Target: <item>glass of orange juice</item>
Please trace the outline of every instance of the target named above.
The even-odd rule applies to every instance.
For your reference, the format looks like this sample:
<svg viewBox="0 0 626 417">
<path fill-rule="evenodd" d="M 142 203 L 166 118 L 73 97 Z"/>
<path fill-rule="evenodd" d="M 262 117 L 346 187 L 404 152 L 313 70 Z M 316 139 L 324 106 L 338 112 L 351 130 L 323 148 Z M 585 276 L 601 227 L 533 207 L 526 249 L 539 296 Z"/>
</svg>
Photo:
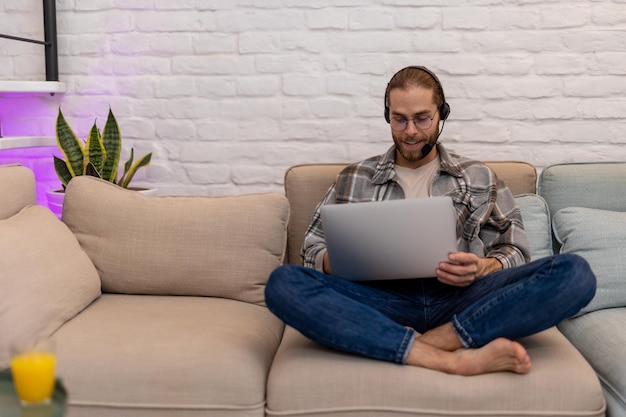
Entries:
<svg viewBox="0 0 626 417">
<path fill-rule="evenodd" d="M 55 372 L 56 358 L 54 348 L 54 342 L 50 339 L 46 339 L 33 344 L 16 345 L 12 347 L 10 364 L 15 388 L 21 403 L 25 406 L 32 405 L 49 403 L 53 394 L 55 383 Z"/>
</svg>

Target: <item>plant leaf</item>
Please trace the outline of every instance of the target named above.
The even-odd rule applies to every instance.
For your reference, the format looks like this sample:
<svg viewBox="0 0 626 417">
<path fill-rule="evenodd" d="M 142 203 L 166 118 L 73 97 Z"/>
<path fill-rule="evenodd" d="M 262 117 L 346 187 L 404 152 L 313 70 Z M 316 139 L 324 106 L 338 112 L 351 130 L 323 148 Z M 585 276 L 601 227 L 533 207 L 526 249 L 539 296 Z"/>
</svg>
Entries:
<svg viewBox="0 0 626 417">
<path fill-rule="evenodd" d="M 102 134 L 102 143 L 106 152 L 106 156 L 101 173 L 103 178 L 111 182 L 116 183 L 121 152 L 122 142 L 120 128 L 110 108 L 108 115 Z"/>
<path fill-rule="evenodd" d="M 122 175 L 119 180 L 119 184 L 125 183 L 124 182 L 126 177 L 132 165 L 132 164 L 134 157 L 134 148 L 131 148 L 130 156 L 128 160 L 125 162 L 124 166 L 124 170 Z"/>
<path fill-rule="evenodd" d="M 151 159 L 152 153 L 148 153 L 137 160 L 128 171 L 127 176 L 123 180 L 121 184 L 122 188 L 126 188 L 139 168 L 149 165 Z"/>
<path fill-rule="evenodd" d="M 82 175 L 84 163 L 83 158 L 83 145 L 69 125 L 63 115 L 60 108 L 59 109 L 56 125 L 56 129 L 57 143 L 59 148 L 65 156 L 67 162 L 66 166 L 72 176 Z"/>
<path fill-rule="evenodd" d="M 85 171 L 85 175 L 91 176 L 99 178 L 102 178 L 99 172 L 93 164 L 89 163 L 87 163 Z"/>
<path fill-rule="evenodd" d="M 54 167 L 58 177 L 60 180 L 64 189 L 72 178 L 73 176 L 68 167 L 66 162 L 57 156 L 53 156 L 54 163 Z"/>
<path fill-rule="evenodd" d="M 85 167 L 85 174 L 89 175 L 87 172 L 87 168 L 90 163 L 97 172 L 102 172 L 105 158 L 106 160 L 106 151 L 103 145 L 99 129 L 97 127 L 95 121 L 87 140 L 85 147 L 85 157 L 84 161 Z"/>
</svg>

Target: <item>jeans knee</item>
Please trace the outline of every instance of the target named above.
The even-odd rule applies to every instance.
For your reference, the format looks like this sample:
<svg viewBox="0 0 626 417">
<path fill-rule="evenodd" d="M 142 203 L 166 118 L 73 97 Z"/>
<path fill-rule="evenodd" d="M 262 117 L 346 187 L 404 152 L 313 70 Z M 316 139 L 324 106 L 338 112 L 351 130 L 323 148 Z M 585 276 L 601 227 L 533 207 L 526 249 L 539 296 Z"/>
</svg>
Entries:
<svg viewBox="0 0 626 417">
<path fill-rule="evenodd" d="M 279 296 L 281 285 L 280 283 L 284 274 L 283 269 L 288 265 L 284 265 L 274 269 L 268 278 L 265 288 L 265 295 L 266 303 L 270 308 L 273 303 L 275 299 Z"/>
<path fill-rule="evenodd" d="M 572 287 L 577 289 L 581 297 L 587 298 L 587 302 L 591 300 L 595 294 L 596 288 L 596 278 L 589 264 L 582 256 L 575 254 L 562 254 L 560 257 L 563 263 L 566 265 L 570 279 L 570 284 Z"/>
<path fill-rule="evenodd" d="M 299 267 L 292 265 L 283 265 L 276 268 L 270 275 L 265 287 L 265 300 L 266 304 L 270 310 L 275 310 L 275 307 L 283 304 L 286 297 L 289 297 L 289 292 L 291 288 L 290 280 L 296 273 L 295 269 Z"/>
</svg>

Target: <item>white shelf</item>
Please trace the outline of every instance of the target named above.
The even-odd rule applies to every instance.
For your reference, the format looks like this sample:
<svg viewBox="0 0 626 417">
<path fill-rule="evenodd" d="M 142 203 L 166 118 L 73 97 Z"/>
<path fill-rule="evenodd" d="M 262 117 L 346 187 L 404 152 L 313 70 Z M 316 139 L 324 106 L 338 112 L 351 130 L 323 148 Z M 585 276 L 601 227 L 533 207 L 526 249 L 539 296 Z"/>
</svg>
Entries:
<svg viewBox="0 0 626 417">
<path fill-rule="evenodd" d="M 0 150 L 11 149 L 23 148 L 38 147 L 57 147 L 56 137 L 50 136 L 24 136 L 22 137 L 4 137 L 0 138 Z"/>
<path fill-rule="evenodd" d="M 13 93 L 52 93 L 50 94 L 59 93 L 63 93 L 66 91 L 66 87 L 65 83 L 52 81 L 4 81 L 0 80 L 0 92 Z"/>
</svg>

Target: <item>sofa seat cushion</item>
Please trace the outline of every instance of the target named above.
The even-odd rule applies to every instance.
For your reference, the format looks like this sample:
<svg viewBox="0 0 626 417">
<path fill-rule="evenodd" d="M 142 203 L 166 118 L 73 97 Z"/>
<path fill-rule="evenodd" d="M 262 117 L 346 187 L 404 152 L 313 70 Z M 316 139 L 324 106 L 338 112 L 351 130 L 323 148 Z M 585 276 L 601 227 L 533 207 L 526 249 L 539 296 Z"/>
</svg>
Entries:
<svg viewBox="0 0 626 417">
<path fill-rule="evenodd" d="M 531 372 L 525 375 L 503 372 L 470 377 L 451 375 L 431 370 L 372 360 L 328 349 L 306 338 L 288 326 L 269 376 L 266 413 L 270 416 L 345 417 L 396 417 L 409 415 L 422 416 L 572 416 L 604 416 L 604 401 L 599 383 L 593 371 L 583 358 L 555 327 L 521 341 L 529 352 L 533 365 Z"/>
<path fill-rule="evenodd" d="M 74 233 L 98 270 L 102 283 L 102 292 L 134 294 L 211 296 L 228 298 L 263 305 L 264 301 L 264 288 L 269 274 L 284 261 L 289 207 L 287 199 L 278 193 L 217 197 L 162 197 L 150 198 L 99 179 L 87 176 L 74 178 L 67 187 L 63 210 L 63 219 Z"/>
<path fill-rule="evenodd" d="M 624 348 L 626 344 L 626 308 L 614 308 L 592 312 L 576 318 L 565 321 L 559 324 L 559 328 L 584 356 L 595 370 L 600 380 L 607 399 L 608 411 L 607 415 L 616 416 L 626 416 L 626 371 L 626 354 Z"/>
<path fill-rule="evenodd" d="M 9 366 L 9 351 L 11 343 L 34 343 L 37 339 L 47 337 L 86 307 L 100 295 L 100 282 L 96 269 L 71 232 L 56 216 L 45 207 L 37 206 L 28 206 L 10 218 L 0 221 L 0 370 Z"/>
<path fill-rule="evenodd" d="M 154 296 L 103 294 L 103 296 L 77 317 L 59 329 L 55 336 L 58 354 L 58 372 L 68 390 L 71 415 L 99 416 L 105 410 L 118 409 L 115 415 L 134 416 L 210 415 L 215 416 L 263 416 L 267 374 L 282 335 L 283 324 L 264 307 L 226 299 L 202 297 Z"/>
</svg>

